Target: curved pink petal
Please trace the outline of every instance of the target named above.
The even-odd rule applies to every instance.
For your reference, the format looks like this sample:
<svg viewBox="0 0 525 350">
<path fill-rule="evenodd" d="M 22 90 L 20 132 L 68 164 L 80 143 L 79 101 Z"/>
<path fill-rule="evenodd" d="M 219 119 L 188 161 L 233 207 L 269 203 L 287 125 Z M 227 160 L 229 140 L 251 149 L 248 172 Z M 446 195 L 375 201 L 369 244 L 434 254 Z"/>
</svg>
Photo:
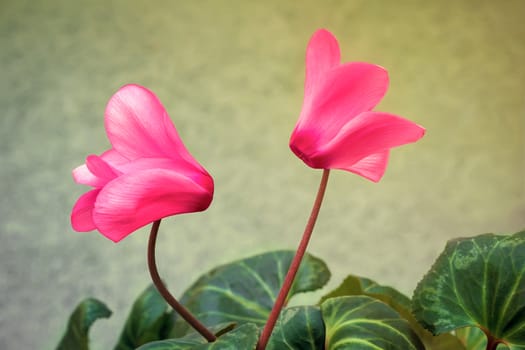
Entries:
<svg viewBox="0 0 525 350">
<path fill-rule="evenodd" d="M 176 171 L 192 179 L 192 180 L 206 188 L 212 187 L 213 183 L 209 174 L 204 168 L 189 168 L 191 167 L 178 168 L 178 163 L 170 158 L 139 158 L 131 161 L 121 156 L 114 150 L 109 150 L 99 157 L 111 168 L 110 170 L 119 175 L 121 174 L 151 169 L 163 169 Z M 103 187 L 107 182 L 107 178 L 103 178 L 96 176 L 90 171 L 88 166 L 84 164 L 73 170 L 73 178 L 79 183 L 96 187 Z M 114 176 L 108 179 L 112 180 Z"/>
<path fill-rule="evenodd" d="M 113 168 L 101 157 L 94 155 L 87 156 L 86 163 L 85 163 L 89 171 L 95 176 L 104 181 L 104 186 L 108 182 L 120 175 L 120 172 Z"/>
<path fill-rule="evenodd" d="M 95 202 L 98 195 L 101 189 L 96 189 L 85 193 L 78 199 L 74 206 L 72 210 L 71 217 L 71 223 L 74 230 L 80 232 L 85 232 L 90 231 L 96 229 L 93 219 L 93 211 Z"/>
<path fill-rule="evenodd" d="M 340 52 L 339 45 L 336 38 L 328 31 L 324 29 L 320 29 L 313 34 L 308 44 L 306 54 L 306 67 L 305 90 L 305 99 L 310 98 L 318 82 L 322 80 L 323 75 L 330 69 L 340 64 Z"/>
<path fill-rule="evenodd" d="M 137 229 L 152 222 L 171 215 L 201 211 L 208 207 L 213 197 L 213 183 L 210 177 L 206 188 L 191 179 L 173 170 L 161 169 L 149 169 L 123 175 L 108 183 L 101 191 L 96 200 L 93 216 L 97 228 L 101 233 L 115 242 L 119 241 Z"/>
<path fill-rule="evenodd" d="M 112 179 L 120 173 L 123 173 L 120 171 L 124 164 L 129 162 L 129 160 L 121 156 L 114 150 L 110 149 L 99 156 L 88 156 L 86 163 L 79 166 L 73 170 L 72 174 L 75 182 L 86 185 L 98 188 L 104 186 L 108 181 Z M 101 159 L 91 158 L 91 165 L 89 162 L 90 157 L 96 157 Z M 100 167 L 100 170 L 96 170 Z"/>
<path fill-rule="evenodd" d="M 389 80 L 387 71 L 379 66 L 367 63 L 353 62 L 338 67 L 327 72 L 312 97 L 304 103 L 299 120 L 292 136 L 292 143 L 295 132 L 310 132 L 314 129 L 318 136 L 315 141 L 319 144 L 327 142 L 333 138 L 347 122 L 359 114 L 370 110 L 378 104 L 388 89 Z"/>
<path fill-rule="evenodd" d="M 381 179 L 385 172 L 388 161 L 389 155 L 389 151 L 382 152 L 370 155 L 360 160 L 352 166 L 345 168 L 339 168 L 342 170 L 346 170 L 361 176 L 365 178 L 374 182 L 377 182 Z"/>
<path fill-rule="evenodd" d="M 160 101 L 152 92 L 145 88 L 137 85 L 126 85 L 117 91 L 108 102 L 105 113 L 105 125 L 108 137 L 114 149 L 122 156 L 130 160 L 145 157 L 164 157 L 173 159 L 182 167 L 201 167 L 193 158 L 186 149 L 167 113 Z"/>
<path fill-rule="evenodd" d="M 74 181 L 80 184 L 82 184 L 94 187 L 102 187 L 103 185 L 102 181 L 97 177 L 93 174 L 91 172 L 86 165 L 87 164 L 83 164 L 73 169 L 72 174 Z"/>
<path fill-rule="evenodd" d="M 308 158 L 311 164 L 315 168 L 331 168 L 346 169 L 354 165 L 359 161 L 366 157 L 376 153 L 382 152 L 391 148 L 419 140 L 426 133 L 424 128 L 408 120 L 391 114 L 378 112 L 364 112 L 348 122 L 334 139 L 318 148 L 315 153 L 311 154 Z"/>
<path fill-rule="evenodd" d="M 99 156 L 103 159 L 103 160 L 113 168 L 118 170 L 122 165 L 127 163 L 131 160 L 119 153 L 115 150 L 113 149 L 109 149 Z"/>
<path fill-rule="evenodd" d="M 193 180 L 195 182 L 205 188 L 213 188 L 213 182 L 211 177 L 204 168 L 178 167 L 177 162 L 170 158 L 140 158 L 135 160 L 124 163 L 118 164 L 115 168 L 122 173 L 129 173 L 151 169 L 162 169 L 174 171 Z"/>
</svg>

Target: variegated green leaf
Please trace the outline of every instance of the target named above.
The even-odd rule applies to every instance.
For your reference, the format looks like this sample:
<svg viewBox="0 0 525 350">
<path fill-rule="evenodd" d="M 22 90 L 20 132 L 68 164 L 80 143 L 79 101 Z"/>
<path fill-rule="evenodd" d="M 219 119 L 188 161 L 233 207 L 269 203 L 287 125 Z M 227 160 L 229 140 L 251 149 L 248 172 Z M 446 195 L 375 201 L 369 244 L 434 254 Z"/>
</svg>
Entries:
<svg viewBox="0 0 525 350">
<path fill-rule="evenodd" d="M 331 298 L 323 302 L 321 306 L 322 315 L 326 329 L 325 350 L 379 350 L 383 349 L 396 350 L 424 350 L 424 347 L 417 336 L 412 330 L 407 321 L 386 304 L 374 298 L 366 296 L 348 296 Z"/>
<path fill-rule="evenodd" d="M 458 337 L 465 345 L 468 350 L 486 350 L 487 339 L 485 335 L 482 330 L 476 327 L 463 327 L 465 328 L 457 329 L 456 333 Z"/>
<path fill-rule="evenodd" d="M 295 252 L 291 251 L 277 251 L 255 256 L 218 267 L 199 278 L 182 296 L 181 301 L 201 322 L 208 326 L 226 322 L 251 323 L 262 325 L 266 322 Z M 298 293 L 319 289 L 329 280 L 330 273 L 325 263 L 321 260 L 310 255 L 306 254 L 302 262 L 289 296 L 290 297 Z M 189 328 L 185 323 L 178 321 L 172 336 L 177 337 L 185 335 Z"/>
<path fill-rule="evenodd" d="M 450 241 L 431 269 L 416 288 L 413 300 L 415 317 L 427 328 L 435 334 L 439 334 L 463 327 L 481 327 L 494 339 L 505 343 L 512 349 L 525 349 L 525 231 L 509 236 L 486 234 L 475 237 Z"/>
<path fill-rule="evenodd" d="M 320 309 L 312 306 L 299 306 L 286 309 L 282 312 L 273 331 L 266 350 L 316 350 L 324 348 L 325 331 Z"/>
<path fill-rule="evenodd" d="M 467 327 L 456 330 L 457 337 L 465 344 L 466 349 L 471 350 L 486 350 L 487 342 L 487 337 L 480 328 L 474 327 Z M 502 343 L 497 345 L 497 350 L 507 350 L 511 349 L 518 350 L 523 349 L 523 347 L 519 347 L 513 346 L 509 347 Z"/>
<path fill-rule="evenodd" d="M 164 339 L 168 329 L 173 326 L 171 317 L 167 312 L 167 304 L 154 285 L 151 285 L 144 290 L 134 303 L 132 309 L 124 326 L 117 344 L 114 350 L 133 350 L 141 345 L 156 340 Z"/>
<path fill-rule="evenodd" d="M 255 349 L 259 335 L 259 330 L 257 326 L 253 324 L 244 324 L 222 335 L 213 343 L 207 343 L 205 339 L 191 334 L 182 338 L 151 342 L 140 347 L 136 350 L 242 350 L 251 350 Z"/>
<path fill-rule="evenodd" d="M 92 324 L 99 318 L 108 318 L 111 314 L 111 312 L 104 303 L 92 298 L 90 298 L 81 302 L 74 310 L 69 319 L 66 331 L 56 349 L 59 350 L 89 350 L 89 345 L 88 333 Z"/>
<path fill-rule="evenodd" d="M 201 334 L 194 330 L 191 330 L 188 334 L 181 338 L 168 339 L 150 342 L 144 345 L 136 350 L 161 350 L 170 349 L 181 350 L 192 349 L 197 345 L 206 344 L 207 341 Z M 214 334 L 218 337 L 234 329 L 237 326 L 233 323 L 226 323 L 207 328 Z"/>
<path fill-rule="evenodd" d="M 200 339 L 187 339 L 183 338 L 167 339 L 166 340 L 154 341 L 143 345 L 136 350 L 188 350 L 195 349 L 196 346 L 204 344 Z"/>
<path fill-rule="evenodd" d="M 409 298 L 395 289 L 391 287 L 381 285 L 367 278 L 350 275 L 344 280 L 342 284 L 321 299 L 321 303 L 327 299 L 340 296 L 363 295 L 369 296 L 380 300 L 391 307 L 407 320 L 414 331 L 420 338 L 424 344 L 426 350 L 465 350 L 465 346 L 460 341 L 457 337 L 451 334 L 443 334 L 438 336 L 434 336 L 420 325 L 412 314 L 411 309 L 411 302 Z"/>
<path fill-rule="evenodd" d="M 391 287 L 381 285 L 370 279 L 353 275 L 349 275 L 338 287 L 321 298 L 320 304 L 321 303 L 330 298 L 341 296 L 360 295 L 366 295 L 377 298 L 388 304 L 396 309 L 398 307 L 405 309 L 410 309 L 411 305 L 410 299 L 402 293 Z"/>
</svg>

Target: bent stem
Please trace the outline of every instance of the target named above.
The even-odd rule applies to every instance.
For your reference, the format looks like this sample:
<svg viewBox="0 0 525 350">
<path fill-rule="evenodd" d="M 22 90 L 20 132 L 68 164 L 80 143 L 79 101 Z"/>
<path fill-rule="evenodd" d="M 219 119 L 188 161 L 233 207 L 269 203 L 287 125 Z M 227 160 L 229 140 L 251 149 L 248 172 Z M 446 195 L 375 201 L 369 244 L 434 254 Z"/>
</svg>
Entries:
<svg viewBox="0 0 525 350">
<path fill-rule="evenodd" d="M 187 322 L 209 342 L 212 342 L 216 340 L 216 336 L 212 333 L 199 321 L 181 304 L 174 297 L 167 289 L 163 283 L 159 275 L 156 264 L 155 251 L 156 240 L 161 220 L 156 220 L 152 226 L 148 246 L 148 255 L 147 253 L 148 266 L 152 280 L 158 291 L 168 304 Z"/>
<path fill-rule="evenodd" d="M 314 204 L 300 243 L 296 253 L 292 261 L 274 305 L 267 322 L 262 332 L 256 349 L 261 350 L 265 349 L 280 313 L 284 305 L 297 273 L 305 253 L 314 228 L 322 202 L 326 188 L 329 175 L 329 169 L 324 169 L 322 177 Z"/>
</svg>

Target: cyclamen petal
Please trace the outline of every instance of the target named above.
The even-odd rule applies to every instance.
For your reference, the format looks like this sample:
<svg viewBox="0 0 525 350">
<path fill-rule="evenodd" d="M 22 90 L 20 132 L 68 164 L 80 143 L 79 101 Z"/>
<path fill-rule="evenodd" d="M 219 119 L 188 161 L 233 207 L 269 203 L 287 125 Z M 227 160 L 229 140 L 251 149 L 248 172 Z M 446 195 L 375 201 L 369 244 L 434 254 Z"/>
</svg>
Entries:
<svg viewBox="0 0 525 350">
<path fill-rule="evenodd" d="M 339 134 L 327 143 L 318 148 L 318 153 L 312 157 L 314 163 L 323 168 L 342 168 L 347 164 L 354 164 L 359 161 L 368 156 L 401 145 L 417 141 L 424 135 L 425 131 L 422 127 L 412 122 L 400 117 L 391 114 L 378 112 L 365 112 L 352 119 L 340 130 Z"/>
<path fill-rule="evenodd" d="M 74 169 L 72 172 L 72 175 L 75 182 L 86 185 L 94 187 L 99 187 L 103 186 L 103 182 L 89 170 L 86 164 L 82 164 Z"/>
<path fill-rule="evenodd" d="M 127 85 L 120 89 L 109 101 L 105 117 L 107 133 L 113 147 L 99 156 L 93 155 L 87 157 L 86 163 L 72 170 L 75 181 L 96 188 L 81 196 L 73 208 L 71 215 L 72 227 L 77 231 L 90 231 L 95 229 L 116 243 L 140 227 L 167 216 L 205 210 L 210 204 L 213 197 L 214 187 L 213 180 L 206 170 L 189 154 L 160 102 L 152 92 L 137 85 Z"/>
<path fill-rule="evenodd" d="M 341 127 L 350 119 L 363 112 L 373 109 L 382 99 L 388 88 L 389 80 L 387 71 L 383 67 L 367 63 L 356 62 L 345 64 L 328 71 L 318 83 L 318 89 L 313 89 L 314 93 L 307 97 L 305 91 L 305 100 L 298 124 L 298 128 L 314 127 L 322 130 L 320 142 L 325 142 L 336 135 Z"/>
<path fill-rule="evenodd" d="M 100 190 L 96 189 L 85 193 L 78 199 L 73 208 L 71 216 L 71 221 L 73 229 L 80 232 L 85 232 L 90 231 L 96 229 L 93 219 L 93 211 L 95 202 Z"/>
<path fill-rule="evenodd" d="M 170 158 L 179 163 L 181 167 L 188 166 L 193 169 L 197 163 L 186 149 L 167 113 L 160 101 L 150 90 L 140 86 L 131 84 L 123 87 L 109 100 L 105 113 L 105 125 L 108 137 L 115 151 L 130 160 L 147 157 L 161 157 Z"/>
<path fill-rule="evenodd" d="M 326 30 L 319 30 L 312 37 L 308 45 L 306 59 L 305 95 L 299 119 L 290 138 L 290 149 L 310 167 L 324 169 L 340 169 L 352 172 L 376 182 L 380 180 L 386 169 L 390 149 L 405 144 L 419 140 L 425 133 L 424 128 L 406 119 L 390 114 L 371 111 L 382 99 L 387 90 L 389 81 L 387 71 L 380 66 L 361 62 L 354 62 L 343 64 L 339 62 L 339 47 L 334 36 Z"/>
<path fill-rule="evenodd" d="M 103 158 L 95 155 L 89 155 L 86 160 L 86 165 L 89 171 L 94 175 L 106 183 L 110 181 L 118 176 L 120 172 L 117 171 L 111 167 L 108 163 L 103 160 Z"/>
<path fill-rule="evenodd" d="M 335 37 L 329 32 L 325 30 L 318 30 L 312 37 L 309 42 L 307 49 L 305 89 L 305 97 L 312 94 L 311 90 L 315 88 L 326 72 L 340 63 L 340 53 L 339 46 Z"/>
<path fill-rule="evenodd" d="M 74 169 L 72 174 L 74 179 L 77 183 L 86 185 L 94 187 L 101 187 L 107 183 L 106 179 L 101 178 L 93 173 L 88 167 L 86 163 L 79 166 Z M 129 163 L 129 160 L 120 155 L 114 150 L 108 150 L 99 156 L 112 170 L 114 172 L 119 172 L 119 168 L 123 166 L 124 164 Z"/>
<path fill-rule="evenodd" d="M 93 213 L 93 219 L 97 228 L 101 233 L 115 242 L 119 241 L 137 229 L 159 219 L 169 216 L 178 214 L 202 211 L 207 209 L 212 199 L 213 188 L 204 188 L 189 178 L 174 171 L 163 169 L 150 169 L 122 175 L 104 187 L 98 195 Z"/>
<path fill-rule="evenodd" d="M 370 155 L 360 160 L 356 163 L 351 166 L 346 168 L 342 167 L 339 169 L 346 170 L 361 176 L 374 182 L 377 182 L 381 179 L 385 172 L 388 161 L 390 151 L 384 151 L 382 152 Z"/>
</svg>

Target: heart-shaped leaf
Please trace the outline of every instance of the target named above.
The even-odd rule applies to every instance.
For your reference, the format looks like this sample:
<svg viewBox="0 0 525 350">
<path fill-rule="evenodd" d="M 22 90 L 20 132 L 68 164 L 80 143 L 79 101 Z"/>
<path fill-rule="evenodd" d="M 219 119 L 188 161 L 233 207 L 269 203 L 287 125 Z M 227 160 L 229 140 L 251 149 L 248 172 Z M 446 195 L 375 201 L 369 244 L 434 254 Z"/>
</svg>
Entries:
<svg viewBox="0 0 525 350">
<path fill-rule="evenodd" d="M 368 349 L 373 350 L 383 349 L 396 350 L 425 350 L 423 345 L 406 320 L 386 304 L 374 298 L 366 296 L 347 296 L 327 299 L 321 306 L 322 315 L 326 328 L 325 350 L 364 350 Z"/>
<path fill-rule="evenodd" d="M 169 339 L 150 342 L 143 345 L 136 350 L 188 350 L 195 349 L 196 346 L 203 344 L 203 341 L 193 338 L 189 339 L 181 338 L 176 339 Z"/>
<path fill-rule="evenodd" d="M 78 350 L 89 350 L 89 342 L 88 333 L 91 326 L 98 318 L 108 318 L 111 314 L 111 312 L 104 303 L 92 298 L 90 298 L 81 302 L 75 309 L 71 315 L 68 322 L 66 331 L 56 349 L 59 350 L 69 350 L 73 349 Z"/>
<path fill-rule="evenodd" d="M 443 334 L 438 336 L 434 336 L 420 325 L 412 314 L 410 299 L 402 293 L 391 287 L 381 285 L 372 280 L 362 277 L 350 275 L 344 280 L 342 284 L 321 299 L 321 303 L 327 299 L 340 296 L 363 295 L 378 299 L 390 306 L 396 311 L 405 319 L 406 319 L 414 331 L 424 343 L 426 350 L 465 350 L 465 347 L 458 338 L 451 334 Z"/>
<path fill-rule="evenodd" d="M 135 301 L 122 331 L 118 342 L 114 350 L 132 350 L 143 344 L 156 340 L 163 339 L 168 330 L 173 326 L 172 318 L 167 312 L 167 304 L 154 285 L 151 285 L 145 289 Z"/>
<path fill-rule="evenodd" d="M 136 350 L 160 350 L 171 349 L 178 350 L 193 349 L 197 345 L 206 344 L 207 341 L 201 334 L 194 330 L 188 333 L 188 334 L 181 338 L 168 339 L 150 342 L 144 345 Z M 226 323 L 207 328 L 214 334 L 218 337 L 234 329 L 237 326 L 233 323 Z"/>
<path fill-rule="evenodd" d="M 266 350 L 316 350 L 324 348 L 325 333 L 320 308 L 311 306 L 298 306 L 285 309 L 280 316 L 273 331 Z"/>
<path fill-rule="evenodd" d="M 525 347 L 525 231 L 508 236 L 486 234 L 471 238 L 467 238 L 450 241 L 431 269 L 419 284 L 414 292 L 413 305 L 414 314 L 425 327 L 435 334 L 439 334 L 463 327 L 480 327 L 490 336 L 492 341 L 505 343 L 512 349 L 520 349 Z"/>
<path fill-rule="evenodd" d="M 181 301 L 201 322 L 208 326 L 226 322 L 249 323 L 263 325 L 266 321 L 282 284 L 287 271 L 294 255 L 294 251 L 276 251 L 233 262 L 216 268 L 199 278 L 182 296 Z M 302 262 L 289 296 L 299 293 L 318 289 L 325 285 L 330 277 L 330 273 L 325 263 L 321 260 L 310 255 L 306 254 Z M 178 321 L 172 336 L 179 337 L 185 334 L 189 328 L 185 323 Z"/>
<path fill-rule="evenodd" d="M 222 335 L 213 343 L 207 343 L 206 340 L 193 334 L 177 339 L 170 339 L 161 341 L 157 341 L 146 344 L 136 350 L 238 350 L 251 350 L 255 349 L 259 335 L 259 330 L 256 325 L 247 323 L 249 324 L 244 324 Z"/>
</svg>

